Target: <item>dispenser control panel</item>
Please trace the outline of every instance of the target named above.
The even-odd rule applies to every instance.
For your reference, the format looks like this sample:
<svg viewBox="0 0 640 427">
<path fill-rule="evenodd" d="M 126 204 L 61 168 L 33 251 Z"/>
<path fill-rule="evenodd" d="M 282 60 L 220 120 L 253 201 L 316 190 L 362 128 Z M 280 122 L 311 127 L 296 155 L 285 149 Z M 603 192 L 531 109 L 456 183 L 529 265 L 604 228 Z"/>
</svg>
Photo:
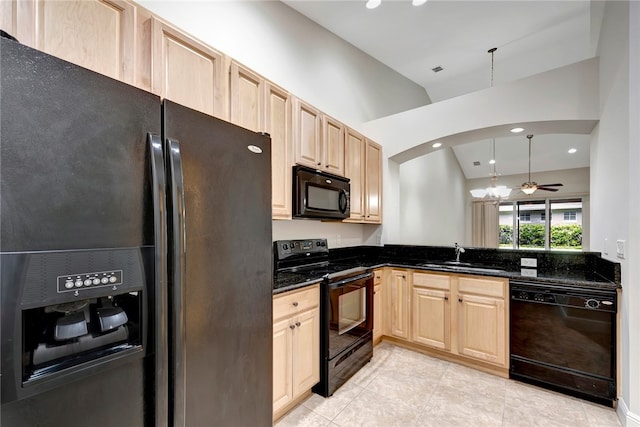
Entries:
<svg viewBox="0 0 640 427">
<path fill-rule="evenodd" d="M 94 272 L 88 273 L 72 274 L 60 276 L 57 277 L 57 293 L 68 292 L 74 292 L 83 289 L 110 286 L 114 288 L 122 284 L 123 273 L 122 270 L 114 270 L 110 271 Z"/>
</svg>

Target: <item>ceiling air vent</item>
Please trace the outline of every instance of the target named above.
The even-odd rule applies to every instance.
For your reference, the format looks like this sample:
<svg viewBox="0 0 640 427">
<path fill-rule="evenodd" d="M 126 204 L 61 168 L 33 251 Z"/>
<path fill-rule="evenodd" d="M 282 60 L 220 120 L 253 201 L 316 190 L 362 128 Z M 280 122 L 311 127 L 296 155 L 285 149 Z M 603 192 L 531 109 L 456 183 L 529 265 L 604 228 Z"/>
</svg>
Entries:
<svg viewBox="0 0 640 427">
<path fill-rule="evenodd" d="M 475 166 L 480 166 L 480 161 L 474 161 L 473 164 Z"/>
<path fill-rule="evenodd" d="M 432 71 L 436 73 L 442 71 L 443 69 L 444 68 L 440 66 L 436 66 L 438 67 L 432 68 Z"/>
</svg>

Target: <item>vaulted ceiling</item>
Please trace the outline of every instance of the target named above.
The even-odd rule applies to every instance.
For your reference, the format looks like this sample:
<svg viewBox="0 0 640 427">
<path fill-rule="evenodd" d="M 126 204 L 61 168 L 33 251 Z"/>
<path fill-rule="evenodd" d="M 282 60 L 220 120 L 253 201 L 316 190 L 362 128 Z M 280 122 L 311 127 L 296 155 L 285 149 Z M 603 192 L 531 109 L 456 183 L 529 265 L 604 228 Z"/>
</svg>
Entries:
<svg viewBox="0 0 640 427">
<path fill-rule="evenodd" d="M 413 6 L 410 0 L 382 0 L 381 6 L 370 10 L 365 7 L 365 0 L 281 0 L 286 4 L 341 38 L 423 87 L 433 103 L 490 87 L 491 83 L 491 56 L 487 51 L 495 46 L 493 81 L 494 86 L 593 57 L 599 29 L 599 22 L 590 1 L 580 0 L 556 1 L 547 0 L 521 1 L 498 0 L 484 1 L 429 0 L 421 6 Z M 589 166 L 589 135 L 541 135 L 534 137 L 531 165 L 532 172 Z M 501 174 L 526 173 L 528 165 L 528 146 L 525 132 L 519 136 L 496 139 L 496 167 Z M 487 164 L 492 155 L 490 139 L 456 146 L 454 151 L 467 178 L 485 177 L 493 167 Z M 577 148 L 577 153 L 567 154 L 568 148 Z M 473 161 L 481 161 L 481 167 L 473 166 Z M 441 66 L 442 71 L 432 71 Z"/>
</svg>

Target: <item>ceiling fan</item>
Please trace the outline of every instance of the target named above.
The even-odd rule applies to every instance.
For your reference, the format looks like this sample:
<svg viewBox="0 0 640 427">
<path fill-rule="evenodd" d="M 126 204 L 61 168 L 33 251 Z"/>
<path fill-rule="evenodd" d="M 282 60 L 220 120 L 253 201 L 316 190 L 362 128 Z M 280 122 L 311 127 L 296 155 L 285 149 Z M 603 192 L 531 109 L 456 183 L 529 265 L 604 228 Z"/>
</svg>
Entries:
<svg viewBox="0 0 640 427">
<path fill-rule="evenodd" d="M 559 189 L 550 187 L 556 187 L 563 186 L 563 183 L 547 184 L 538 184 L 534 181 L 531 181 L 531 140 L 534 136 L 531 134 L 526 136 L 528 140 L 529 146 L 529 162 L 528 181 L 521 185 L 521 189 L 525 194 L 529 195 L 533 194 L 536 190 L 540 190 L 556 192 Z"/>
</svg>

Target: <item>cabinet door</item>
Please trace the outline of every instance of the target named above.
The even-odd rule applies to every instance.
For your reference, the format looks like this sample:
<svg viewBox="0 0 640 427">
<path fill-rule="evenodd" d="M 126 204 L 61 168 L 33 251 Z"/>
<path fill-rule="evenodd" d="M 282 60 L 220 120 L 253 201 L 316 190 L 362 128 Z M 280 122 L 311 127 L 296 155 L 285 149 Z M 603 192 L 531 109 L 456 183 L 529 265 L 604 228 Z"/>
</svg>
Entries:
<svg viewBox="0 0 640 427">
<path fill-rule="evenodd" d="M 19 40 L 17 30 L 17 0 L 2 0 L 0 3 L 0 28 L 9 34 L 15 37 Z"/>
<path fill-rule="evenodd" d="M 409 337 L 409 298 L 409 294 L 407 277 L 407 273 L 403 271 L 392 271 L 391 294 L 391 304 L 392 308 L 391 313 L 391 334 L 397 337 L 408 339 Z"/>
<path fill-rule="evenodd" d="M 381 338 L 383 334 L 382 330 L 383 326 L 383 316 L 382 293 L 382 285 L 375 285 L 373 293 L 373 339 L 375 343 Z"/>
<path fill-rule="evenodd" d="M 294 324 L 289 318 L 284 320 L 274 323 L 273 328 L 273 407 L 274 413 L 285 405 L 293 400 L 292 369 L 292 340 L 293 334 L 290 325 Z"/>
<path fill-rule="evenodd" d="M 377 144 L 367 140 L 366 151 L 366 157 L 365 161 L 366 167 L 365 194 L 365 221 L 372 223 L 382 223 L 382 148 Z"/>
<path fill-rule="evenodd" d="M 365 155 L 366 141 L 363 136 L 350 129 L 347 129 L 345 144 L 345 177 L 350 178 L 350 214 L 349 221 L 358 222 L 364 221 L 365 217 Z"/>
<path fill-rule="evenodd" d="M 505 304 L 503 299 L 458 293 L 458 353 L 484 361 L 506 366 L 507 362 L 506 353 L 506 321 Z"/>
<path fill-rule="evenodd" d="M 322 148 L 323 152 L 321 157 L 323 162 L 322 166 L 324 171 L 341 176 L 345 175 L 345 130 L 344 125 L 329 116 L 323 115 L 322 122 L 323 131 L 322 136 Z"/>
<path fill-rule="evenodd" d="M 153 18 L 151 22 L 152 28 L 152 91 L 162 97 L 207 114 L 224 119 L 228 119 L 228 78 L 225 70 L 227 58 L 212 49 L 157 19 Z"/>
<path fill-rule="evenodd" d="M 450 340 L 450 334 L 451 326 L 450 321 L 451 311 L 449 298 L 451 294 L 447 291 L 414 287 L 413 294 L 413 341 L 443 350 L 449 351 L 451 349 Z"/>
<path fill-rule="evenodd" d="M 296 327 L 293 332 L 293 396 L 297 396 L 301 393 L 309 389 L 319 382 L 320 353 L 319 336 L 319 309 L 316 308 L 302 313 L 298 315 L 294 324 Z"/>
<path fill-rule="evenodd" d="M 24 44 L 97 72 L 130 84 L 134 84 L 135 42 L 135 8 L 132 4 L 120 0 L 28 1 L 17 2 L 17 26 L 15 36 Z"/>
<path fill-rule="evenodd" d="M 299 164 L 318 169 L 322 165 L 321 158 L 321 121 L 320 112 L 311 106 L 296 98 L 294 101 L 294 132 L 293 132 L 295 152 L 295 162 Z"/>
<path fill-rule="evenodd" d="M 239 126 L 244 127 L 255 132 L 264 131 L 264 115 L 263 111 L 264 107 L 264 79 L 251 71 L 232 61 L 230 69 L 230 91 L 231 95 L 230 114 L 230 121 Z"/>
<path fill-rule="evenodd" d="M 291 181 L 292 177 L 291 144 L 291 99 L 289 94 L 284 90 L 266 81 L 265 88 L 265 131 L 270 134 L 272 141 L 271 147 L 272 157 L 272 219 L 291 219 L 292 215 L 292 186 Z"/>
</svg>

